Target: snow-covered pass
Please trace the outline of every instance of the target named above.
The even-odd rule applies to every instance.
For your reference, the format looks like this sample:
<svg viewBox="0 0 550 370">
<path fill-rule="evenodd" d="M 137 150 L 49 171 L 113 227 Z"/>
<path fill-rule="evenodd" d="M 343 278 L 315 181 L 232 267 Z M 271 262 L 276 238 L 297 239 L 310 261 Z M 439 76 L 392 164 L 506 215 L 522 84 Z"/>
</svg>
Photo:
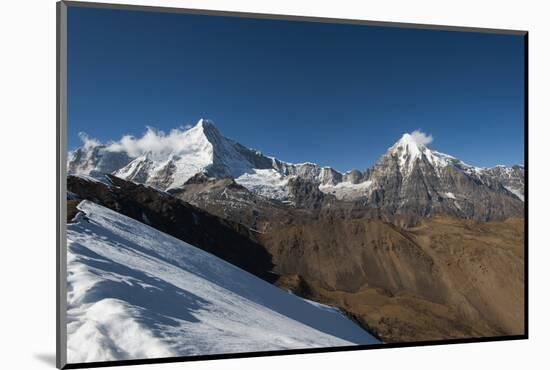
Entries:
<svg viewBox="0 0 550 370">
<path fill-rule="evenodd" d="M 212 255 L 139 222 L 88 201 L 84 201 L 77 206 L 81 212 L 68 227 L 68 293 L 67 300 L 68 363 L 199 355 L 340 346 L 379 343 L 374 337 L 350 320 L 335 308 L 307 301 L 284 291 Z"/>
</svg>

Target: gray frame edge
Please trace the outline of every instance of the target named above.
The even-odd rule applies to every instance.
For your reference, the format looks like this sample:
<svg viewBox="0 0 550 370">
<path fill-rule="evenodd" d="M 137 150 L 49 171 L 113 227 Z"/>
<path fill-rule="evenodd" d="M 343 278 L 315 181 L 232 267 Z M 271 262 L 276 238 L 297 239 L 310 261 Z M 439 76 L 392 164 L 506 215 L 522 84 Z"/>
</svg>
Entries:
<svg viewBox="0 0 550 370">
<path fill-rule="evenodd" d="M 337 24 L 363 25 L 370 26 L 402 28 L 463 32 L 489 33 L 522 36 L 529 32 L 526 30 L 496 29 L 479 27 L 466 27 L 428 24 L 397 22 L 378 21 L 343 18 L 335 18 L 308 16 L 244 12 L 235 11 L 215 10 L 192 8 L 179 8 L 164 6 L 155 6 L 90 2 L 86 2 L 67 0 L 69 1 L 61 1 L 68 6 L 77 7 L 118 10 L 139 11 L 150 11 L 172 13 L 180 13 L 194 15 L 203 15 L 233 17 L 261 19 L 328 23 Z"/>
<path fill-rule="evenodd" d="M 67 200 L 66 191 L 66 162 L 67 156 L 66 152 L 67 140 L 66 130 L 67 122 L 67 5 L 63 2 L 56 2 L 56 9 L 56 105 L 56 177 L 57 181 L 56 192 L 57 209 L 56 230 L 56 315 L 56 368 L 62 369 L 67 363 L 67 347 L 66 304 L 67 291 L 66 286 L 67 258 L 66 225 Z"/>
</svg>

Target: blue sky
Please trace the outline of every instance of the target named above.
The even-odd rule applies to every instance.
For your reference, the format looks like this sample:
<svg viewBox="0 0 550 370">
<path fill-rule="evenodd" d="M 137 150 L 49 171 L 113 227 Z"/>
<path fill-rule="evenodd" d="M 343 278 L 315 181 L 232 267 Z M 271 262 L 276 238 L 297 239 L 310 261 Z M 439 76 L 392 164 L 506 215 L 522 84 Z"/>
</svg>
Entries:
<svg viewBox="0 0 550 370">
<path fill-rule="evenodd" d="M 524 132 L 523 38 L 519 36 L 318 23 L 266 20 L 68 7 L 68 149 L 80 146 L 79 131 L 101 141 L 118 140 L 124 134 L 142 135 L 148 125 L 164 131 L 196 122 L 201 117 L 212 119 L 224 135 L 263 152 L 291 162 L 311 161 L 343 170 L 367 168 L 404 133 L 419 129 L 434 136 L 432 147 L 478 166 L 522 164 Z"/>
</svg>

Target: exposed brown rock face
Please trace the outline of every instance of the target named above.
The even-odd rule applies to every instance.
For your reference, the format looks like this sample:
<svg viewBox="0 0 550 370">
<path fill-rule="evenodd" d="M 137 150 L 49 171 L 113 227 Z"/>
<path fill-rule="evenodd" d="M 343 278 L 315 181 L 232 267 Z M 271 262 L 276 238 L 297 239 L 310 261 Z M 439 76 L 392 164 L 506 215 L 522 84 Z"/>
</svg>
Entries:
<svg viewBox="0 0 550 370">
<path fill-rule="evenodd" d="M 302 226 L 292 226 L 261 235 L 261 241 L 273 255 L 276 271 L 284 276 L 276 284 L 298 294 L 343 308 L 386 342 L 398 342 L 524 334 L 523 220 L 519 219 L 497 222 L 485 223 L 442 216 L 424 220 L 418 227 L 407 230 L 377 220 L 351 220 L 329 219 Z"/>
</svg>

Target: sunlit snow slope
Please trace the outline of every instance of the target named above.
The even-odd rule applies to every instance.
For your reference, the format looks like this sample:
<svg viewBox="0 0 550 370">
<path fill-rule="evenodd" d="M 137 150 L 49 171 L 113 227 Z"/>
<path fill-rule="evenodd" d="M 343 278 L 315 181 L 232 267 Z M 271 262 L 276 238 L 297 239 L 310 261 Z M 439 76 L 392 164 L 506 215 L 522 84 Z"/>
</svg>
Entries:
<svg viewBox="0 0 550 370">
<path fill-rule="evenodd" d="M 88 201 L 84 201 L 78 205 L 80 212 L 73 223 L 68 225 L 68 294 L 67 301 L 68 363 L 97 361 L 198 355 L 377 343 L 376 339 L 334 308 L 307 301 L 285 292 L 212 255 L 139 222 Z"/>
</svg>

